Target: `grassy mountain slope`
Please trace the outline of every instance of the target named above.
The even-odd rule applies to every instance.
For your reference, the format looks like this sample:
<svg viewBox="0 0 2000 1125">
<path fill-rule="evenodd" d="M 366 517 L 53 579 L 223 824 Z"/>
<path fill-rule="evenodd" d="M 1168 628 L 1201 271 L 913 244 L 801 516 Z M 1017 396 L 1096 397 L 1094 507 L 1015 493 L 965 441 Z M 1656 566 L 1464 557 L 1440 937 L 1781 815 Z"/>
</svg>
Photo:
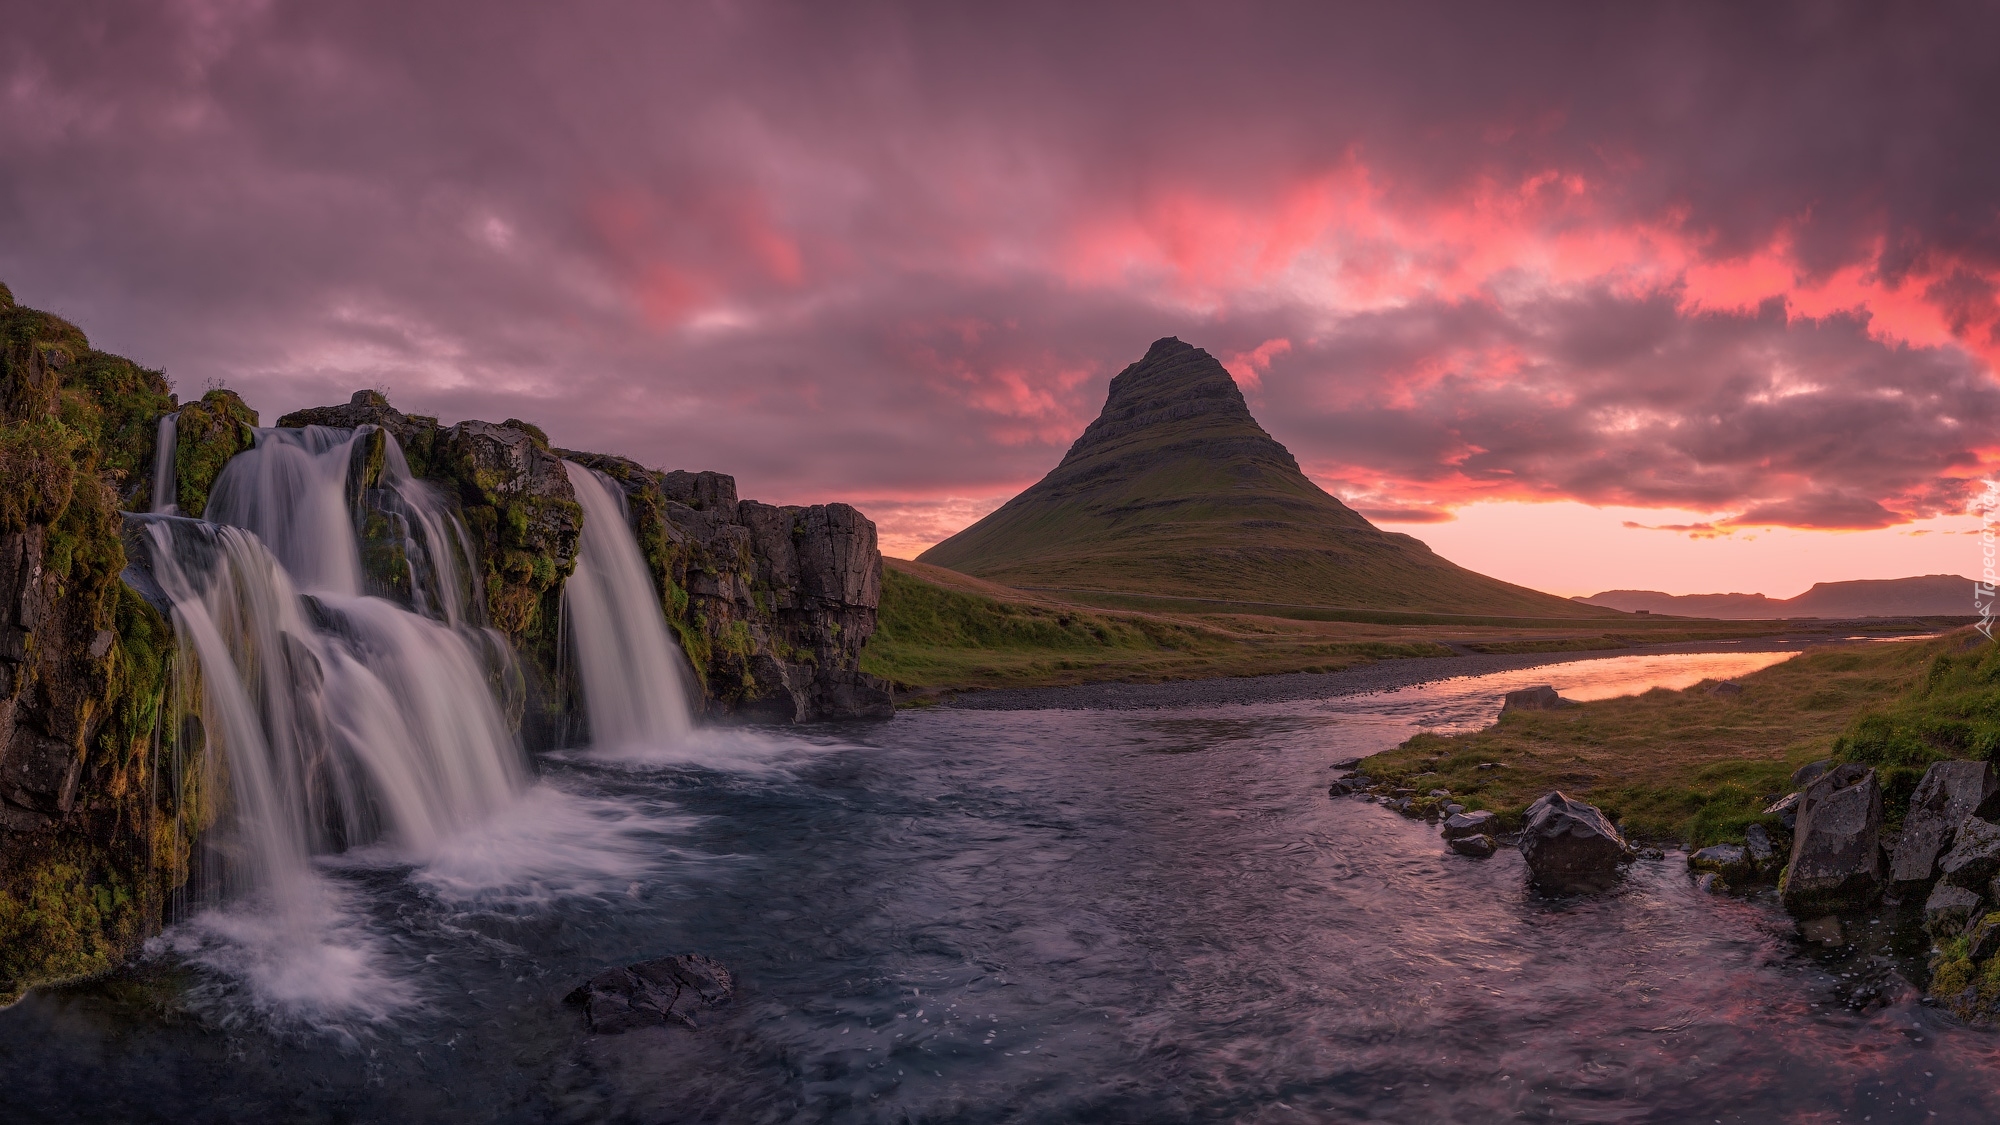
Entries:
<svg viewBox="0 0 2000 1125">
<path fill-rule="evenodd" d="M 1488 578 L 1450 563 L 1410 536 L 1382 532 L 1306 478 L 1289 452 L 1258 425 L 1226 369 L 1202 350 L 1167 337 L 1112 381 L 1106 407 L 1049 475 L 989 516 L 921 555 L 918 560 L 1012 586 L 1225 598 L 1323 606 L 1573 618 L 1613 616 L 1609 611 Z"/>
</svg>

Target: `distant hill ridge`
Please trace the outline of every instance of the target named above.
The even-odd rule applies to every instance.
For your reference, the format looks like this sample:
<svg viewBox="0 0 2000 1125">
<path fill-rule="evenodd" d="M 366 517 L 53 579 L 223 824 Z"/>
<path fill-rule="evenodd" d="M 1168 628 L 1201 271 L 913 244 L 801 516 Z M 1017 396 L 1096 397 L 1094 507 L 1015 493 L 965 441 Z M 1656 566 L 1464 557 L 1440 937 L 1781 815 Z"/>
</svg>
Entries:
<svg viewBox="0 0 2000 1125">
<path fill-rule="evenodd" d="M 1792 599 L 1771 599 L 1764 595 L 1743 593 L 1672 595 L 1657 591 L 1609 590 L 1576 601 L 1627 611 L 1740 620 L 1803 617 L 1940 616 L 1976 616 L 1973 580 L 1955 575 L 1937 574 L 1896 579 L 1821 582 Z"/>
<path fill-rule="evenodd" d="M 1414 537 L 1381 531 L 1305 477 L 1294 457 L 1258 424 L 1228 371 L 1205 351 L 1168 336 L 1112 380 L 1104 408 L 1046 477 L 980 521 L 920 555 L 919 561 L 1013 586 L 1236 599 L 1340 607 L 1527 616 L 1594 616 L 1601 612 L 1576 602 L 1489 578 L 1442 559 Z"/>
</svg>

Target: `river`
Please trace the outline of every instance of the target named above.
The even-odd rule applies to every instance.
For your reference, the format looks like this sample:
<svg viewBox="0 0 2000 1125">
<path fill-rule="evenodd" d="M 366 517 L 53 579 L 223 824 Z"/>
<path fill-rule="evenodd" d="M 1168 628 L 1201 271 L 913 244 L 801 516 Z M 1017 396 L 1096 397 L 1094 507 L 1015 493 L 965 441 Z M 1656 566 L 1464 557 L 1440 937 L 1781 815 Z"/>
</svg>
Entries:
<svg viewBox="0 0 2000 1125">
<path fill-rule="evenodd" d="M 1972 1121 L 2000 1113 L 2000 1038 L 1934 1014 L 1905 981 L 1915 952 L 1866 927 L 1850 947 L 1809 948 L 1770 898 L 1711 897 L 1694 889 L 1680 855 L 1635 863 L 1619 892 L 1554 900 L 1528 892 L 1516 852 L 1479 861 L 1447 853 L 1432 826 L 1325 792 L 1331 762 L 1391 746 L 1420 726 L 1451 730 L 1488 723 L 1504 690 L 1547 681 L 1583 699 L 1748 672 L 1783 652 L 1601 658 L 1341 698 L 1154 710 L 921 710 L 873 727 L 697 731 L 668 750 L 544 755 L 527 793 L 492 819 L 412 854 L 377 848 L 314 860 L 312 932 L 274 925 L 255 898 L 178 923 L 137 966 L 96 982 L 38 991 L 0 1015 L 0 1120 L 39 1121 L 1073 1122 L 1552 1121 Z M 701 1027 L 593 1037 L 563 995 L 598 968 L 688 950 L 714 955 L 738 973 L 740 996 Z"/>
</svg>

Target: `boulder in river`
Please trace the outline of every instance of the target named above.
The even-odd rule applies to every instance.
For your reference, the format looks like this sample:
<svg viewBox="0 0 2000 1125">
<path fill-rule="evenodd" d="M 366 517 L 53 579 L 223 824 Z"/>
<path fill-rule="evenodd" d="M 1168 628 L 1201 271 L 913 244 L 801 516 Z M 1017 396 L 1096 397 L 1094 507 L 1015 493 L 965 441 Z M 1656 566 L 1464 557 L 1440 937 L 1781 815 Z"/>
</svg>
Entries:
<svg viewBox="0 0 2000 1125">
<path fill-rule="evenodd" d="M 734 994 L 733 977 L 722 964 L 701 954 L 684 954 L 641 962 L 629 966 L 604 970 L 570 993 L 565 1000 L 582 1006 L 593 1033 L 610 1034 L 671 1023 L 695 1028 L 694 1013 L 726 1003 Z"/>
<path fill-rule="evenodd" d="M 1928 884 L 1936 877 L 1938 860 L 1953 848 L 1958 827 L 2000 788 L 2000 782 L 1991 763 L 1980 761 L 1948 761 L 1932 764 L 1912 796 L 1901 837 L 1896 846 L 1890 868 L 1890 881 L 1899 884 Z"/>
<path fill-rule="evenodd" d="M 1519 844 L 1534 884 L 1545 890 L 1560 892 L 1602 890 L 1616 881 L 1619 864 L 1630 855 L 1627 842 L 1598 807 L 1572 799 L 1554 790 L 1533 803 L 1526 811 L 1526 822 Z"/>
<path fill-rule="evenodd" d="M 1509 692 L 1504 698 L 1501 713 L 1524 710 L 1535 711 L 1554 710 L 1580 706 L 1577 702 L 1562 698 L 1552 685 L 1540 685 L 1535 687 Z"/>
<path fill-rule="evenodd" d="M 1879 898 L 1884 874 L 1879 840 L 1883 813 L 1882 795 L 1875 770 L 1849 762 L 1822 774 L 1803 792 L 1790 862 L 1780 893 L 1786 907 L 1795 914 L 1813 914 L 1865 908 Z"/>
<path fill-rule="evenodd" d="M 1497 815 L 1489 810 L 1456 813 L 1446 819 L 1442 828 L 1442 834 L 1447 841 L 1474 836 L 1493 835 L 1497 828 Z"/>
<path fill-rule="evenodd" d="M 1941 940 L 1961 934 L 1982 905 L 1982 897 L 1978 892 L 1942 883 L 1934 887 L 1924 907 L 1923 924 L 1924 931 L 1935 939 Z"/>
<path fill-rule="evenodd" d="M 1486 835 L 1470 835 L 1447 839 L 1448 846 L 1459 854 L 1480 858 L 1491 856 L 1498 849 L 1493 837 Z"/>
</svg>

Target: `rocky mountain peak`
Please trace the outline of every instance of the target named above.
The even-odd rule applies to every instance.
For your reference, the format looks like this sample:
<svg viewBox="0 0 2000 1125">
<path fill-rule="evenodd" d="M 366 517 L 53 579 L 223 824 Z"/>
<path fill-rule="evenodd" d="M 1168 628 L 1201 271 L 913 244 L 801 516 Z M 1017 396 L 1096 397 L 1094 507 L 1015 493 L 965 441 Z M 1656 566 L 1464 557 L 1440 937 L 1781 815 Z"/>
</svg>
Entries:
<svg viewBox="0 0 2000 1125">
<path fill-rule="evenodd" d="M 1105 407 L 1067 452 L 1066 463 L 1141 431 L 1168 427 L 1187 434 L 1213 426 L 1263 435 L 1230 373 L 1212 355 L 1173 336 L 1155 341 L 1141 360 L 1127 367 L 1111 381 Z M 1272 442 L 1288 463 L 1291 458 Z"/>
</svg>

